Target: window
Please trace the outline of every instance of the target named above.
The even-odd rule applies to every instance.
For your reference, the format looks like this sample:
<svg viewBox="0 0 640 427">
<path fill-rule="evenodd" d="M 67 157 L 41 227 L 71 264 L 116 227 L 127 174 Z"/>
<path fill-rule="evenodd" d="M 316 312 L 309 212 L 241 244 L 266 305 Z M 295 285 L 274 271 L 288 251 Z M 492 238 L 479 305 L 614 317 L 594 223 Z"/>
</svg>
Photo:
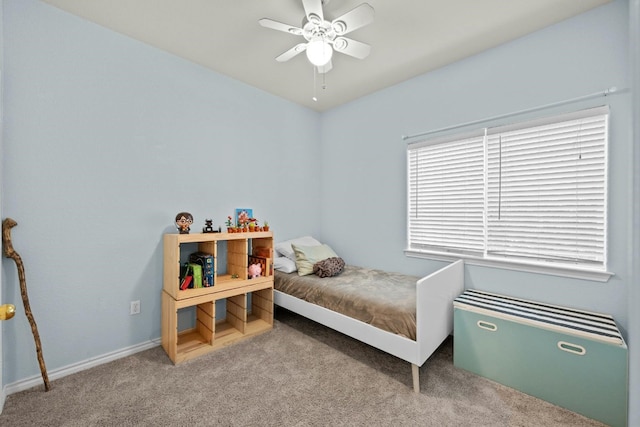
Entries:
<svg viewBox="0 0 640 427">
<path fill-rule="evenodd" d="M 600 107 L 559 116 L 505 126 L 484 129 L 469 134 L 412 143 L 408 145 L 408 252 L 447 255 L 502 262 L 606 272 L 606 199 L 608 107 Z"/>
</svg>

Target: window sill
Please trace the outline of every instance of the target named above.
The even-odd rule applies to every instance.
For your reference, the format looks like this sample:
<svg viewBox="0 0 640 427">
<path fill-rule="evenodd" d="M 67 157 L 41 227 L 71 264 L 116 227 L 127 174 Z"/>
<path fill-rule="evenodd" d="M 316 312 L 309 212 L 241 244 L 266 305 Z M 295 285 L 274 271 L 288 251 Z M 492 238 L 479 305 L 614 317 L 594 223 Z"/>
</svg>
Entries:
<svg viewBox="0 0 640 427">
<path fill-rule="evenodd" d="M 599 271 L 561 266 L 546 265 L 534 263 L 529 263 L 488 259 L 466 255 L 452 254 L 439 252 L 419 251 L 407 249 L 404 252 L 406 256 L 414 258 L 419 258 L 442 261 L 454 261 L 460 259 L 464 259 L 466 265 L 472 265 L 532 273 L 552 275 L 556 276 L 586 280 L 601 282 L 607 282 L 615 273 L 604 271 Z"/>
</svg>

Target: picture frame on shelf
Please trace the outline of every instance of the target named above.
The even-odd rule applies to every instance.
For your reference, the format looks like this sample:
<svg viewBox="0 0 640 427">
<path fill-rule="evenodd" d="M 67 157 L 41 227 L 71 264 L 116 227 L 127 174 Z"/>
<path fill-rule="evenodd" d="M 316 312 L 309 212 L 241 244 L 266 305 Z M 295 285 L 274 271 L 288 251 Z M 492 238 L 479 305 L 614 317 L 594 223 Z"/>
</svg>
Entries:
<svg viewBox="0 0 640 427">
<path fill-rule="evenodd" d="M 236 225 L 238 226 L 247 225 L 249 221 L 250 218 L 253 218 L 253 213 L 252 209 L 246 208 L 236 208 L 235 211 L 235 217 Z"/>
</svg>

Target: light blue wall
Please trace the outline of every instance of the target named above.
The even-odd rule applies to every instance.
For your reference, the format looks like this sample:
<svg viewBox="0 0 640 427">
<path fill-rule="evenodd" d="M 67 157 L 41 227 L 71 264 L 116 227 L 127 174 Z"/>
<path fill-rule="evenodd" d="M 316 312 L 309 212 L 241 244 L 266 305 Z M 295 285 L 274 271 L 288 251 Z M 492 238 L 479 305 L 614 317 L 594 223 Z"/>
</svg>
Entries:
<svg viewBox="0 0 640 427">
<path fill-rule="evenodd" d="M 406 144 L 402 136 L 514 112 L 601 91 L 612 86 L 628 88 L 628 10 L 626 1 L 618 1 L 559 24 L 379 92 L 323 114 L 322 179 L 322 237 L 352 263 L 421 274 L 438 269 L 443 263 L 407 258 L 403 253 L 406 243 Z M 542 300 L 610 312 L 626 328 L 626 288 L 629 282 L 626 261 L 630 207 L 628 199 L 631 143 L 629 128 L 630 119 L 629 94 L 625 93 L 539 113 L 546 116 L 551 113 L 607 103 L 611 106 L 609 209 L 609 268 L 617 274 L 607 284 L 479 267 L 467 267 L 467 286 Z"/>
<path fill-rule="evenodd" d="M 631 84 L 633 88 L 633 98 L 632 102 L 633 108 L 633 169 L 632 180 L 634 185 L 632 194 L 633 208 L 631 236 L 633 240 L 630 253 L 631 265 L 630 264 L 631 277 L 635 279 L 630 282 L 628 304 L 630 329 L 627 340 L 633 355 L 629 381 L 630 386 L 629 407 L 629 426 L 635 426 L 640 425 L 640 356 L 635 349 L 640 345 L 640 300 L 640 290 L 638 278 L 640 274 L 640 0 L 631 0 L 629 4 L 630 18 L 630 68 Z"/>
<path fill-rule="evenodd" d="M 176 213 L 186 209 L 195 216 L 194 230 L 202 229 L 205 218 L 213 218 L 217 228 L 236 207 L 252 207 L 257 218 L 269 221 L 282 238 L 318 231 L 320 202 L 314 190 L 319 180 L 318 156 L 320 119 L 318 114 L 108 30 L 34 0 L 4 0 L 5 110 L 3 165 L 3 215 L 19 222 L 12 232 L 14 247 L 25 263 L 29 297 L 42 342 L 45 361 L 50 371 L 159 337 L 162 278 L 162 233 L 174 231 L 173 220 Z M 4 323 L 4 376 L 4 385 L 39 374 L 30 327 L 23 313 Z M 3 298 L 23 310 L 15 266 L 11 260 L 2 259 Z M 129 301 L 141 300 L 141 315 L 129 316 Z"/>
<path fill-rule="evenodd" d="M 3 39 L 4 30 L 3 9 L 3 3 L 0 1 L 0 165 L 3 165 L 3 133 L 2 131 L 3 115 L 4 108 L 2 99 L 3 85 L 4 67 L 3 48 L 4 44 Z M 4 322 L 0 322 L 0 413 L 2 406 L 3 408 L 6 395 L 4 389 L 3 368 L 3 338 Z M 2 268 L 0 265 L 0 304 L 6 304 L 4 293 Z M 4 217 L 2 207 L 3 183 L 1 168 L 0 170 L 0 222 Z"/>
<path fill-rule="evenodd" d="M 351 263 L 418 274 L 434 271 L 444 263 L 406 258 L 404 254 L 406 225 L 405 135 L 516 111 L 597 92 L 612 86 L 629 87 L 629 1 L 621 0 L 507 44 L 363 98 L 320 115 L 67 14 L 35 0 L 4 0 L 5 119 L 2 154 L 2 216 L 15 218 L 19 224 L 13 231 L 14 245 L 25 261 L 31 304 L 38 323 L 48 369 L 57 369 L 152 339 L 160 336 L 161 234 L 172 230 L 172 217 L 183 208 L 195 214 L 197 228 L 210 216 L 219 225 L 234 207 L 253 207 L 258 217 L 270 220 L 279 239 L 306 234 L 318 235 Z M 626 334 L 640 325 L 630 323 L 627 300 L 633 283 L 629 261 L 632 181 L 631 96 L 623 94 L 553 110 L 548 113 L 606 103 L 611 106 L 609 242 L 611 270 L 617 274 L 607 284 L 477 267 L 467 267 L 467 286 L 612 313 Z M 30 328 L 22 313 L 4 324 L 4 385 L 39 375 Z M 14 264 L 2 259 L 3 298 L 21 305 Z M 129 317 L 129 300 L 141 299 L 142 314 Z M 640 357 L 631 348 L 631 364 L 640 365 Z M 632 404 L 633 416 L 638 419 L 638 408 Z"/>
<path fill-rule="evenodd" d="M 403 136 L 515 112 L 599 92 L 611 87 L 629 88 L 629 1 L 617 1 L 517 40 L 371 95 L 323 114 L 322 179 L 322 238 L 350 263 L 423 275 L 443 266 L 441 262 L 407 258 L 403 253 L 406 243 L 406 145 Z M 626 337 L 640 328 L 637 322 L 630 325 L 627 301 L 630 287 L 639 285 L 630 264 L 632 209 L 632 179 L 631 94 L 627 92 L 615 95 L 538 112 L 538 116 L 606 104 L 611 107 L 609 161 L 610 166 L 608 223 L 609 268 L 616 276 L 604 283 L 472 266 L 466 268 L 466 287 L 491 291 L 613 314 Z M 630 366 L 640 366 L 640 353 L 630 348 Z M 637 398 L 640 385 L 636 381 L 631 384 L 632 395 Z M 631 404 L 632 415 L 637 419 L 638 404 Z"/>
</svg>

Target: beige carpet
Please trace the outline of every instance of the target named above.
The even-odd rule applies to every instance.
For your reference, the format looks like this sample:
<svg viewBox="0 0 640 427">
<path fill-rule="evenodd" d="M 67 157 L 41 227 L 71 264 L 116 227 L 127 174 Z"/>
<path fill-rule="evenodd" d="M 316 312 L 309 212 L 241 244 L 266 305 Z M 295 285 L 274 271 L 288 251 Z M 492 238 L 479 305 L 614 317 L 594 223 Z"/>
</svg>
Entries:
<svg viewBox="0 0 640 427">
<path fill-rule="evenodd" d="M 421 369 L 421 394 L 412 392 L 411 368 L 409 364 L 287 311 L 277 309 L 274 330 L 174 367 L 160 346 L 156 348 L 53 381 L 51 391 L 45 393 L 43 386 L 8 396 L 0 421 L 0 426 L 210 426 L 581 426 L 598 426 L 602 424 L 456 368 L 452 364 L 452 340 L 448 339 Z"/>
</svg>

